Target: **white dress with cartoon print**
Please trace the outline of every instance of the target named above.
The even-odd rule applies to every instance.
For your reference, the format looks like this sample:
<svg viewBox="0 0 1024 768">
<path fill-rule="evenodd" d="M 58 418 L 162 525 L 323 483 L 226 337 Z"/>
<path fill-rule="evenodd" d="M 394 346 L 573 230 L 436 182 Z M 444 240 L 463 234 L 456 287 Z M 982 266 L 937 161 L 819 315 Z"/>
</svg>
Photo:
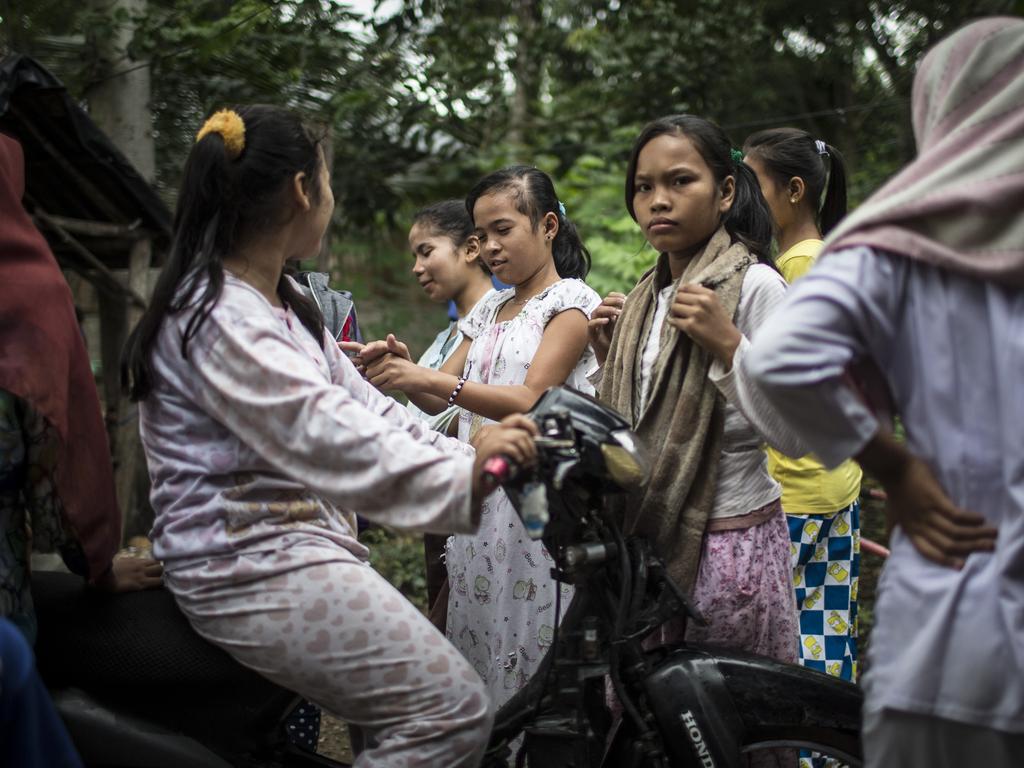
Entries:
<svg viewBox="0 0 1024 768">
<path fill-rule="evenodd" d="M 555 621 L 555 583 L 550 576 L 551 558 L 541 542 L 530 540 L 508 497 L 500 489 L 483 502 L 480 526 L 476 534 L 449 537 L 445 554 L 450 585 L 447 636 L 483 677 L 495 706 L 500 707 L 528 680 L 551 643 Z M 601 301 L 597 293 L 579 279 L 563 279 L 528 301 L 516 317 L 497 324 L 494 319 L 502 306 L 515 295 L 511 288 L 485 297 L 460 323 L 461 332 L 473 339 L 468 355 L 464 374 L 469 381 L 495 385 L 522 385 L 549 320 L 563 311 L 580 310 L 588 317 Z M 594 392 L 584 373 L 594 364 L 589 346 L 565 383 L 584 392 Z M 487 420 L 465 411 L 460 414 L 458 439 L 467 441 Z M 571 597 L 571 588 L 562 584 L 561 608 L 563 613 Z"/>
</svg>

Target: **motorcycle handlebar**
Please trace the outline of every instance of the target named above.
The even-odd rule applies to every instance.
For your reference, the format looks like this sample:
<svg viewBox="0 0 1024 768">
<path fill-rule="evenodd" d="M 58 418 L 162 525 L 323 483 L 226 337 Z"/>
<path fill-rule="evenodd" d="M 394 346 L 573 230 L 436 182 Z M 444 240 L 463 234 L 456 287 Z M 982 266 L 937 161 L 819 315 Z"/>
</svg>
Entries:
<svg viewBox="0 0 1024 768">
<path fill-rule="evenodd" d="M 492 484 L 492 487 L 497 487 L 515 479 L 519 473 L 520 467 L 515 461 L 505 454 L 498 454 L 487 459 L 482 468 L 482 473 L 484 480 Z M 572 449 L 575 445 L 574 440 L 568 439 L 539 436 L 534 438 L 534 443 L 538 449 Z"/>
<path fill-rule="evenodd" d="M 495 487 L 499 486 L 507 482 L 513 478 L 517 467 L 509 456 L 502 454 L 498 454 L 487 459 L 483 465 L 482 472 L 484 479 Z"/>
</svg>

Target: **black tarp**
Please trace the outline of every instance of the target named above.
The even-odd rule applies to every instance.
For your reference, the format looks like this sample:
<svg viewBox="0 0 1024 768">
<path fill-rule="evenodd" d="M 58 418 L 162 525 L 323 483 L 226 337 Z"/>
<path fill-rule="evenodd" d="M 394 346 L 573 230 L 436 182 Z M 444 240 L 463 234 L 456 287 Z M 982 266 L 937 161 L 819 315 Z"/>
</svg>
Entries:
<svg viewBox="0 0 1024 768">
<path fill-rule="evenodd" d="M 170 236 L 172 219 L 170 212 L 157 193 L 72 98 L 59 80 L 31 57 L 15 54 L 4 58 L 0 64 L 0 130 L 14 136 L 24 147 L 26 163 L 26 204 L 31 212 L 36 204 L 48 214 L 95 222 L 123 225 L 136 223 L 154 237 L 154 262 L 158 261 Z M 116 239 L 81 237 L 82 243 L 108 266 L 114 268 L 127 266 L 128 248 Z M 42 227 L 59 257 L 66 254 L 67 248 Z"/>
</svg>

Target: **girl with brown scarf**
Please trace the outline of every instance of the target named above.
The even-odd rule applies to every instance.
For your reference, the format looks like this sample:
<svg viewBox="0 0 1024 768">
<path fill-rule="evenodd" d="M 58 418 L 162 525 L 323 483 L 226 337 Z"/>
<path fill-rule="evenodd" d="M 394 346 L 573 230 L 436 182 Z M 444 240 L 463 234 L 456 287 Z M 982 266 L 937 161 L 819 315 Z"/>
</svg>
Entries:
<svg viewBox="0 0 1024 768">
<path fill-rule="evenodd" d="M 600 398 L 629 416 L 642 439 L 659 450 L 647 489 L 622 509 L 628 531 L 645 535 L 654 543 L 680 587 L 691 593 L 710 625 L 688 628 L 687 638 L 739 648 L 787 661 L 795 661 L 798 639 L 787 530 L 779 501 L 780 489 L 767 473 L 763 442 L 800 456 L 802 447 L 761 408 L 756 392 L 737 373 L 737 365 L 761 321 L 783 298 L 786 283 L 769 262 L 770 216 L 753 172 L 739 160 L 720 128 L 702 118 L 684 115 L 659 119 L 645 128 L 633 147 L 626 178 L 626 207 L 661 256 L 627 297 L 612 294 L 596 312 L 590 326 L 591 342 L 602 365 Z M 663 627 L 662 642 L 679 638 L 679 626 Z"/>
</svg>

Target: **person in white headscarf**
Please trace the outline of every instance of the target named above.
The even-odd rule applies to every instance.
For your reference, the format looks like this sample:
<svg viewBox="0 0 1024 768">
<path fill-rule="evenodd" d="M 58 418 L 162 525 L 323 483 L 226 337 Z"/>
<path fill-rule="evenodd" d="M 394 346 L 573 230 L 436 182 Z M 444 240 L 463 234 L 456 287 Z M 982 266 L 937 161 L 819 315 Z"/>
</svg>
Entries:
<svg viewBox="0 0 1024 768">
<path fill-rule="evenodd" d="M 793 430 L 831 467 L 854 455 L 886 488 L 894 530 L 891 555 L 881 579 L 865 685 L 864 741 L 867 766 L 979 766 L 1009 768 L 1024 760 L 1024 266 L 1024 20 L 992 17 L 969 25 L 937 45 L 920 63 L 913 90 L 913 118 L 919 156 L 836 229 L 813 270 L 795 285 L 780 309 L 766 324 L 742 365 Z M 905 426 L 907 442 L 896 442 L 870 406 L 878 391 L 885 392 Z M 851 387 L 870 366 L 875 386 Z"/>
</svg>

